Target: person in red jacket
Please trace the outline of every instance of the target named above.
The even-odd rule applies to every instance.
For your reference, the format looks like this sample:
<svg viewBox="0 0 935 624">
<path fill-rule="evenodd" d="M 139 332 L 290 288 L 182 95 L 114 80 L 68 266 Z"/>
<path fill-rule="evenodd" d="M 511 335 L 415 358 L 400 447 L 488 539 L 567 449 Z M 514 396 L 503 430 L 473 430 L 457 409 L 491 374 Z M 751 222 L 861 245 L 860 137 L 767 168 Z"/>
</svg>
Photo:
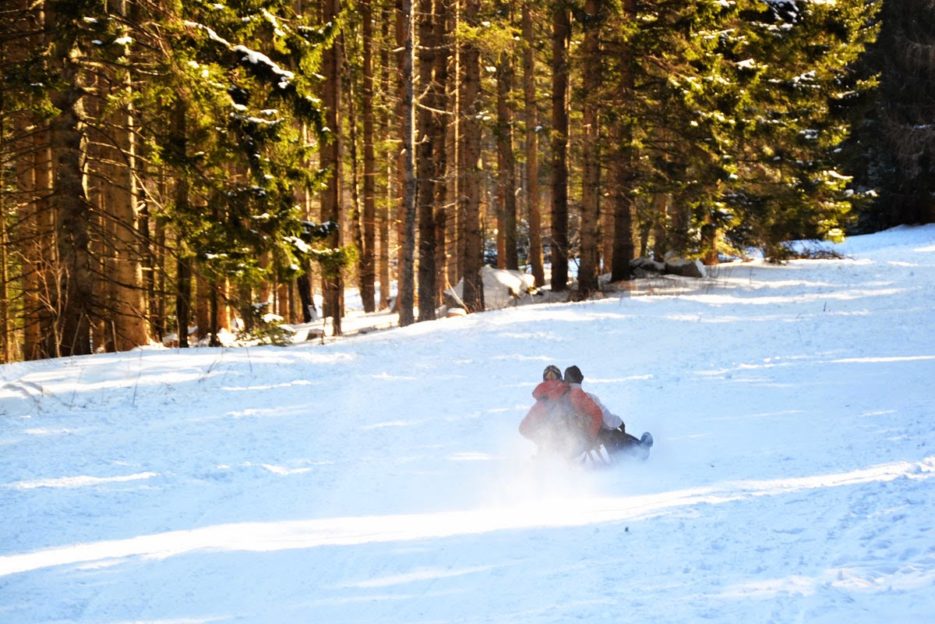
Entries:
<svg viewBox="0 0 935 624">
<path fill-rule="evenodd" d="M 625 425 L 620 417 L 610 412 L 601 402 L 597 396 L 588 392 L 584 393 L 599 407 L 602 413 L 602 425 L 597 436 L 598 442 L 604 449 L 610 462 L 618 456 L 625 455 L 646 459 L 654 443 L 653 436 L 648 432 L 644 432 L 639 439 L 626 432 Z M 584 378 L 579 366 L 574 365 L 567 368 L 564 373 L 564 381 L 573 389 L 580 389 Z"/>
<path fill-rule="evenodd" d="M 572 386 L 562 380 L 560 370 L 551 364 L 543 372 L 543 381 L 532 391 L 536 402 L 520 423 L 519 433 L 536 443 L 540 451 L 572 459 L 576 458 L 596 445 L 602 421 L 601 408 L 578 386 Z"/>
</svg>

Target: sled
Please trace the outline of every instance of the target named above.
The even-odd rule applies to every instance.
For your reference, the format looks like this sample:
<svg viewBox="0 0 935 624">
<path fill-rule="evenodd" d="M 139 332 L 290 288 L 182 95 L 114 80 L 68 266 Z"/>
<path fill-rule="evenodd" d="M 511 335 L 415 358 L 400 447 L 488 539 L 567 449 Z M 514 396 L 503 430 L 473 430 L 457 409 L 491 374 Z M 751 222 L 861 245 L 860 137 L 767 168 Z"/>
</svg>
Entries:
<svg viewBox="0 0 935 624">
<path fill-rule="evenodd" d="M 644 461 L 648 459 L 651 449 L 654 444 L 654 439 L 651 433 L 645 431 L 639 439 L 621 429 L 605 430 L 601 431 L 595 444 L 581 455 L 579 461 L 584 464 L 599 465 L 612 465 L 624 460 L 637 460 Z"/>
</svg>

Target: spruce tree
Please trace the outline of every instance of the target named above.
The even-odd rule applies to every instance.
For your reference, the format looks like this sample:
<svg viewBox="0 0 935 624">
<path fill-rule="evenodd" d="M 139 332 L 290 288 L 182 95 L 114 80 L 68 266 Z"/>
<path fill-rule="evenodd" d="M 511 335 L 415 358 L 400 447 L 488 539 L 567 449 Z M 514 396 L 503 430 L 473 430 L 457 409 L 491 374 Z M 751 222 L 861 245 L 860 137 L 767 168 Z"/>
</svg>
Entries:
<svg viewBox="0 0 935 624">
<path fill-rule="evenodd" d="M 771 258 L 781 258 L 785 253 L 780 243 L 793 238 L 841 237 L 851 205 L 849 178 L 839 171 L 836 152 L 850 133 L 850 120 L 842 112 L 853 91 L 866 86 L 855 81 L 850 70 L 876 35 L 876 3 L 859 0 L 807 3 L 776 0 L 767 4 L 754 3 L 741 12 L 737 25 L 745 37 L 732 42 L 729 54 L 741 76 L 748 74 L 748 94 L 738 120 L 742 126 L 733 156 L 737 164 L 737 174 L 725 186 L 725 205 L 738 216 L 738 224 L 729 231 L 735 244 L 761 244 Z"/>
</svg>

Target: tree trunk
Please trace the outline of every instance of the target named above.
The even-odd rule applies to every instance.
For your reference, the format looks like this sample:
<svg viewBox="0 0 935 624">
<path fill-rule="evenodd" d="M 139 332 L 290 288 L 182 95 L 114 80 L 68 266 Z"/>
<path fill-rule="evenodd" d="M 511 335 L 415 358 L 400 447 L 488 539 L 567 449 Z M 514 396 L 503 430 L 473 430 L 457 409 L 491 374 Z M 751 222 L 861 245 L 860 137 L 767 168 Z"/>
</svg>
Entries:
<svg viewBox="0 0 935 624">
<path fill-rule="evenodd" d="M 667 232 L 668 230 L 668 208 L 670 201 L 670 194 L 659 192 L 654 195 L 653 200 L 653 255 L 656 260 L 662 260 L 668 250 Z"/>
<path fill-rule="evenodd" d="M 56 269 L 59 265 L 57 254 L 58 247 L 55 220 L 50 198 L 52 190 L 52 153 L 49 129 L 44 129 L 35 135 L 33 165 L 33 205 L 28 207 L 30 224 L 27 230 L 29 237 L 26 242 L 27 265 L 34 268 L 26 273 L 24 301 L 26 319 L 24 353 L 26 360 L 56 356 L 56 318 L 53 294 L 56 288 Z"/>
<path fill-rule="evenodd" d="M 570 39 L 570 23 L 569 10 L 564 0 L 553 0 L 552 23 L 552 195 L 550 255 L 551 265 L 551 287 L 554 292 L 566 291 L 568 278 L 568 198 L 567 194 L 568 176 L 567 158 L 568 124 L 567 100 L 569 75 L 567 47 Z"/>
<path fill-rule="evenodd" d="M 629 146 L 631 142 L 631 131 L 624 120 L 618 117 L 615 121 L 612 134 L 614 150 L 610 167 L 609 194 L 614 213 L 614 227 L 611 277 L 611 281 L 629 280 L 632 276 L 630 263 L 634 256 L 633 229 L 633 209 L 631 191 L 633 172 L 632 152 Z M 627 44 L 623 43 L 620 50 L 622 71 L 618 77 L 618 90 L 624 100 L 632 96 L 634 91 L 633 72 L 629 69 L 633 52 Z M 624 20 L 634 20 L 636 13 L 636 0 L 623 0 Z"/>
<path fill-rule="evenodd" d="M 632 276 L 630 263 L 634 256 L 633 227 L 633 211 L 632 200 L 628 192 L 631 174 L 630 160 L 623 154 L 612 160 L 610 168 L 610 185 L 609 198 L 614 208 L 614 240 L 611 281 L 630 280 Z"/>
<path fill-rule="evenodd" d="M 511 51 L 502 51 L 497 66 L 497 119 L 495 132 L 496 136 L 498 171 L 497 181 L 498 215 L 498 229 L 502 236 L 503 246 L 502 255 L 498 260 L 498 266 L 511 270 L 518 269 L 515 157 L 513 150 L 513 107 L 511 102 L 514 75 L 511 55 Z M 508 7 L 500 2 L 500 12 L 508 13 Z"/>
<path fill-rule="evenodd" d="M 363 233 L 359 267 L 360 277 L 360 293 L 364 312 L 375 312 L 375 251 L 376 205 L 375 182 L 376 174 L 374 141 L 375 141 L 373 101 L 374 97 L 372 0 L 360 0 L 362 27 L 363 85 L 362 92 L 363 141 Z"/>
<path fill-rule="evenodd" d="M 419 80 L 422 100 L 418 110 L 418 143 L 416 150 L 418 232 L 419 236 L 418 265 L 418 317 L 420 321 L 435 320 L 436 241 L 435 236 L 434 185 L 436 178 L 435 158 L 440 147 L 436 142 L 437 134 L 434 129 L 435 122 L 432 107 L 436 105 L 434 95 L 437 88 L 435 84 L 435 57 L 438 45 L 435 33 L 433 0 L 418 0 L 418 52 Z"/>
<path fill-rule="evenodd" d="M 583 100 L 583 118 L 582 157 L 583 163 L 580 232 L 580 263 L 578 271 L 578 298 L 585 299 L 599 289 L 598 279 L 599 269 L 598 226 L 600 206 L 600 90 L 602 83 L 600 38 L 600 29 L 603 19 L 602 0 L 586 0 L 585 5 L 584 25 L 583 64 L 582 70 L 584 91 Z"/>
<path fill-rule="evenodd" d="M 119 148 L 123 153 L 122 159 L 117 161 L 126 164 L 118 170 L 121 174 L 114 186 L 115 259 L 114 292 L 115 297 L 113 314 L 115 349 L 122 352 L 147 343 L 148 338 L 145 320 L 145 304 L 143 294 L 143 276 L 139 241 L 137 171 L 137 155 L 135 117 L 132 101 L 132 79 L 130 71 L 125 70 L 122 77 L 122 84 L 127 100 L 126 108 L 120 112 L 116 131 Z M 127 0 L 121 0 L 120 12 L 123 17 L 131 17 Z M 125 54 L 129 57 L 130 50 L 126 49 Z"/>
<path fill-rule="evenodd" d="M 176 314 L 178 325 L 178 347 L 183 348 L 190 347 L 188 332 L 191 318 L 192 286 L 193 271 L 192 267 L 193 261 L 191 257 L 184 254 L 184 242 L 180 236 L 178 242 L 176 272 Z M 183 194 L 187 194 L 187 184 L 182 184 L 186 189 Z M 180 198 L 181 193 L 177 193 L 176 200 Z"/>
<path fill-rule="evenodd" d="M 482 128 L 478 119 L 478 110 L 481 106 L 480 95 L 480 54 L 476 43 L 472 41 L 463 42 L 460 53 L 461 76 L 460 93 L 460 183 L 459 206 L 461 237 L 464 241 L 462 263 L 464 285 L 462 299 L 469 312 L 484 310 L 483 287 L 481 273 L 483 254 L 483 240 L 480 217 L 481 177 L 480 163 L 481 155 L 481 136 Z M 468 26 L 474 28 L 480 25 L 480 0 L 465 0 L 463 15 Z"/>
<path fill-rule="evenodd" d="M 545 283 L 542 248 L 542 229 L 539 191 L 538 142 L 538 112 L 535 79 L 535 39 L 531 4 L 529 0 L 523 3 L 522 14 L 523 64 L 525 143 L 524 147 L 526 162 L 526 208 L 529 230 L 529 260 L 536 287 L 542 287 Z"/>
<path fill-rule="evenodd" d="M 397 303 L 400 327 L 414 323 L 414 261 L 416 202 L 415 158 L 414 149 L 413 52 L 414 50 L 412 0 L 400 0 L 397 31 L 398 39 L 400 77 L 402 162 L 402 192 L 401 259 L 398 278 L 398 298 Z"/>
<path fill-rule="evenodd" d="M 60 356 L 90 354 L 92 349 L 90 328 L 94 305 L 89 226 L 91 218 L 91 211 L 82 164 L 85 146 L 84 124 L 82 119 L 84 91 L 80 82 L 79 58 L 81 50 L 76 46 L 77 27 L 66 14 L 58 14 L 59 3 L 49 2 L 47 6 L 47 28 L 58 36 L 52 38 L 49 62 L 51 73 L 58 78 L 49 95 L 56 112 L 49 123 L 54 175 L 50 206 L 57 219 L 58 250 L 60 262 L 59 286 L 52 297 L 56 316 L 55 353 Z"/>
<path fill-rule="evenodd" d="M 431 100 L 434 111 L 432 129 L 436 152 L 434 176 L 435 244 L 435 300 L 438 305 L 443 301 L 443 293 L 448 282 L 448 232 L 449 228 L 448 177 L 449 152 L 448 133 L 449 105 L 448 90 L 451 34 L 453 22 L 449 2 L 445 0 L 436 0 L 435 39 L 437 46 L 435 57 L 435 74 L 431 92 Z"/>
<path fill-rule="evenodd" d="M 192 287 L 192 260 L 188 253 L 183 232 L 178 232 L 176 250 L 176 311 L 178 344 L 180 348 L 188 348 L 188 329 L 191 317 Z M 187 127 L 186 120 L 187 108 L 180 98 L 175 104 L 173 112 L 173 140 L 179 152 L 179 157 L 185 159 L 187 150 Z M 184 171 L 176 178 L 174 191 L 175 209 L 182 214 L 191 214 L 189 188 L 189 181 Z M 248 324 L 250 316 L 244 316 L 244 322 Z"/>
<path fill-rule="evenodd" d="M 386 146 L 380 151 L 385 161 L 385 189 L 383 206 L 379 209 L 379 238 L 380 242 L 377 271 L 379 284 L 379 308 L 383 309 L 389 307 L 391 296 L 390 257 L 391 238 L 390 240 L 391 211 L 395 198 L 394 185 L 395 177 L 393 173 L 395 165 L 392 148 Z M 390 96 L 390 75 L 391 69 L 389 47 L 391 43 L 390 32 L 390 10 L 388 3 L 384 3 L 381 12 L 381 48 L 380 52 L 381 92 L 382 97 L 388 100 Z M 385 146 L 389 141 L 391 134 L 392 107 L 386 104 L 380 117 L 381 135 Z"/>
<path fill-rule="evenodd" d="M 362 263 L 365 256 L 363 213 L 361 207 L 361 176 L 360 172 L 361 162 L 359 155 L 359 124 L 357 108 L 357 86 L 354 73 L 348 72 L 345 91 L 345 98 L 347 114 L 348 139 L 347 156 L 350 167 L 351 178 L 350 183 L 350 194 L 351 212 L 350 227 L 353 243 L 358 251 L 357 262 L 357 273 L 359 293 L 363 294 L 364 289 Z"/>
<path fill-rule="evenodd" d="M 193 276 L 194 290 L 195 294 L 194 303 L 194 315 L 195 325 L 197 329 L 196 334 L 198 341 L 210 336 L 212 324 L 211 296 L 213 291 L 212 284 L 204 273 L 204 267 L 200 266 L 197 274 Z M 272 313 L 272 308 L 268 310 Z"/>
<path fill-rule="evenodd" d="M 0 343 L 2 343 L 2 353 L 0 363 L 9 363 L 11 359 L 13 334 L 11 328 L 9 286 L 10 275 L 8 255 L 9 245 L 9 234 L 7 224 L 13 212 L 12 205 L 8 205 L 6 192 L 7 184 L 7 168 L 0 165 Z M 6 146 L 9 122 L 2 89 L 0 92 L 0 146 Z M 0 63 L 5 63 L 6 55 L 0 46 Z"/>
<path fill-rule="evenodd" d="M 321 198 L 321 220 L 333 222 L 337 227 L 326 243 L 332 248 L 339 248 L 343 245 L 341 199 L 341 171 L 342 161 L 341 118 L 340 113 L 342 48 L 340 35 L 335 38 L 333 45 L 324 52 L 321 69 L 325 79 L 323 101 L 325 112 L 325 124 L 330 131 L 328 138 L 321 147 L 321 165 L 329 170 Z M 323 314 L 332 318 L 332 334 L 337 336 L 342 334 L 341 322 L 344 313 L 343 290 L 343 280 L 340 268 L 333 267 L 322 272 L 324 307 Z M 340 13 L 340 0 L 322 0 L 322 16 L 325 23 L 335 20 Z"/>
</svg>

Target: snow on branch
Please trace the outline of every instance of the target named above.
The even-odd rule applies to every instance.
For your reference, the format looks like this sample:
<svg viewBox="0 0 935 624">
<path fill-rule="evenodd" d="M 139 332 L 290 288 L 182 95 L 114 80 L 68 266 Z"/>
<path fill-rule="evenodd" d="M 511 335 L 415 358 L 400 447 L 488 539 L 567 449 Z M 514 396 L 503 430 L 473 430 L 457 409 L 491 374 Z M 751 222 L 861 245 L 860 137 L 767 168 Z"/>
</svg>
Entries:
<svg viewBox="0 0 935 624">
<path fill-rule="evenodd" d="M 290 86 L 295 76 L 293 72 L 282 68 L 265 54 L 240 44 L 232 44 L 218 34 L 212 28 L 194 21 L 186 21 L 185 26 L 202 31 L 207 34 L 210 40 L 222 46 L 231 52 L 240 55 L 241 63 L 249 64 L 255 67 L 262 67 L 270 74 L 280 79 L 277 86 L 280 90 L 285 90 Z"/>
</svg>

